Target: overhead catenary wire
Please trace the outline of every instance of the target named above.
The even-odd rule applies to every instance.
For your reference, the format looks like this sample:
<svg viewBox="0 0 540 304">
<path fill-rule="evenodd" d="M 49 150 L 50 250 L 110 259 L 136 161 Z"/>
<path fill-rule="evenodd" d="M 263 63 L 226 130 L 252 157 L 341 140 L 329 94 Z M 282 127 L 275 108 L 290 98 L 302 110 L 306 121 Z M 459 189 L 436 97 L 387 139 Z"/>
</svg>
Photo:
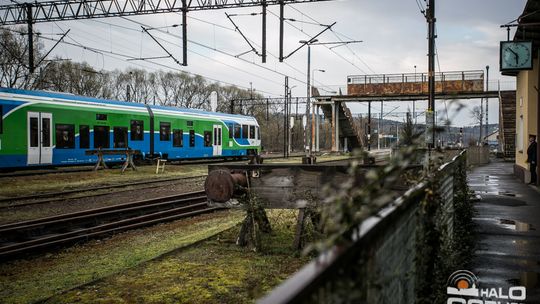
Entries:
<svg viewBox="0 0 540 304">
<path fill-rule="evenodd" d="M 69 45 L 87 50 L 95 53 L 102 54 L 108 57 L 118 60 L 126 61 L 128 59 L 137 59 L 136 57 L 111 51 L 106 50 L 93 47 L 86 46 L 80 43 L 69 42 L 64 40 L 60 42 L 60 43 Z M 234 86 L 247 90 L 249 90 L 249 87 L 236 84 L 202 75 L 195 73 L 174 68 L 168 65 L 163 64 L 151 61 L 144 61 L 154 65 L 162 67 L 167 69 L 185 73 L 194 76 L 199 76 L 212 81 L 218 83 Z M 257 90 L 260 92 L 271 95 L 275 95 L 279 96 L 281 95 L 261 90 Z M 56 42 L 60 40 L 48 37 L 41 37 L 44 39 Z M 140 64 L 134 63 L 132 64 L 145 68 L 150 68 Z M 11 30 L 19 33 L 23 34 L 25 33 L 13 30 Z M 116 58 L 118 57 L 122 57 L 122 59 Z M 153 70 L 158 71 L 158 68 Z"/>
<path fill-rule="evenodd" d="M 190 43 L 212 50 L 222 54 L 242 61 L 256 66 L 284 77 L 286 76 L 292 79 L 301 83 L 306 83 L 305 81 L 270 68 L 263 66 L 242 58 L 237 57 L 233 54 L 229 53 L 195 41 L 187 39 Z M 156 30 L 162 33 L 179 39 L 183 39 L 180 35 L 176 35 L 168 32 L 165 32 L 161 30 Z M 143 26 L 147 26 L 146 24 L 124 17 L 121 18 L 134 23 Z"/>
<path fill-rule="evenodd" d="M 355 57 L 366 66 L 368 70 L 375 74 L 377 73 L 359 56 L 347 45 L 346 47 L 353 55 Z M 333 29 L 331 29 L 331 31 L 340 41 L 344 41 L 343 40 L 340 36 L 344 37 L 345 39 L 354 40 L 356 39 L 354 39 Z M 310 16 L 299 10 L 293 6 L 291 6 L 291 8 L 299 13 L 303 16 L 307 17 L 315 23 L 319 22 L 314 18 Z M 331 49 L 332 51 L 332 48 L 328 48 Z"/>
<path fill-rule="evenodd" d="M 189 50 L 189 52 L 210 60 L 212 60 L 218 63 L 237 70 L 252 76 L 271 82 L 280 85 L 282 85 L 282 83 L 276 81 L 265 77 L 255 73 L 251 72 L 245 70 L 230 64 L 222 62 L 213 58 L 192 50 Z M 140 30 L 135 29 L 119 25 L 115 25 L 115 26 L 123 28 L 127 30 L 139 32 Z M 156 37 L 159 39 L 170 44 L 172 44 L 178 46 L 178 45 L 174 43 L 164 39 L 160 37 Z M 137 57 L 134 56 L 128 60 L 131 61 L 139 59 L 141 57 Z M 276 95 L 281 96 L 280 94 L 272 93 L 272 95 Z M 155 63 L 149 60 L 146 60 L 148 62 L 153 63 Z M 198 75 L 207 78 L 209 78 L 201 75 Z"/>
<path fill-rule="evenodd" d="M 223 65 L 239 71 L 247 74 L 251 76 L 259 78 L 266 81 L 271 82 L 278 85 L 282 85 L 282 83 L 274 80 L 249 71 L 243 69 L 228 63 L 226 63 L 206 55 L 204 55 L 196 51 L 190 49 L 189 52 L 197 55 L 209 60 L 211 60 Z M 165 39 L 161 37 L 155 37 L 162 41 L 175 46 L 179 46 L 178 44 Z M 136 29 L 119 25 L 113 25 L 127 30 L 138 32 L 141 31 Z M 140 59 L 142 57 L 137 57 L 133 59 L 129 59 L 129 61 L 136 60 Z M 281 95 L 277 94 L 273 93 L 273 95 Z M 147 59 L 154 59 L 152 58 L 144 58 Z M 108 23 L 103 23 L 106 24 Z"/>
<path fill-rule="evenodd" d="M 360 71 L 365 74 L 367 74 L 363 69 L 359 67 L 353 62 L 349 60 L 342 55 L 337 52 L 333 49 L 327 46 L 324 46 L 331 51 L 336 55 L 359 70 Z M 297 30 L 305 35 L 306 35 L 306 37 L 310 38 L 309 34 L 308 34 L 304 31 L 293 24 L 287 21 L 285 21 L 286 23 Z M 276 14 L 270 11 L 270 14 L 276 17 L 277 18 L 279 18 L 280 17 Z"/>
</svg>

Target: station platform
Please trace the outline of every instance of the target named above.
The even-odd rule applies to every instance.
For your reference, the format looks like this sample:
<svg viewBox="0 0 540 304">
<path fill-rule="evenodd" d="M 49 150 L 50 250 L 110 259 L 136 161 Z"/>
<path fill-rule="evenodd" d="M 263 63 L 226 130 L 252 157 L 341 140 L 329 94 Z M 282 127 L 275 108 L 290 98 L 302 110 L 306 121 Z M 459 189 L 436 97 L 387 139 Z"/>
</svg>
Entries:
<svg viewBox="0 0 540 304">
<path fill-rule="evenodd" d="M 477 235 L 475 252 L 470 269 L 478 278 L 480 288 L 501 288 L 507 291 L 510 286 L 526 286 L 527 298 L 523 303 L 540 303 L 540 190 L 536 187 L 522 183 L 513 174 L 513 163 L 493 160 L 490 164 L 477 167 L 468 172 L 469 187 L 477 194 L 478 201 L 474 203 L 476 213 L 474 219 Z"/>
</svg>

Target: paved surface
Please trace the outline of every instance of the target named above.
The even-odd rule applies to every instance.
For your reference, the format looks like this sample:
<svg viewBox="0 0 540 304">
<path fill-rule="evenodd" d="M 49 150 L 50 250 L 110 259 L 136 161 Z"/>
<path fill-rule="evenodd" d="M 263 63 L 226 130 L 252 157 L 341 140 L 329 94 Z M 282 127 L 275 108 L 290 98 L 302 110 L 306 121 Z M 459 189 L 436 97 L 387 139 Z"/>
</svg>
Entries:
<svg viewBox="0 0 540 304">
<path fill-rule="evenodd" d="M 507 288 L 513 286 L 525 286 L 527 290 L 527 303 L 540 303 L 540 192 L 537 188 L 522 183 L 513 176 L 513 163 L 508 163 L 493 161 L 488 165 L 478 167 L 468 173 L 469 187 L 482 199 L 475 203 L 476 214 L 474 219 L 478 235 L 475 257 L 472 263 L 472 271 L 478 276 L 480 288 Z"/>
</svg>

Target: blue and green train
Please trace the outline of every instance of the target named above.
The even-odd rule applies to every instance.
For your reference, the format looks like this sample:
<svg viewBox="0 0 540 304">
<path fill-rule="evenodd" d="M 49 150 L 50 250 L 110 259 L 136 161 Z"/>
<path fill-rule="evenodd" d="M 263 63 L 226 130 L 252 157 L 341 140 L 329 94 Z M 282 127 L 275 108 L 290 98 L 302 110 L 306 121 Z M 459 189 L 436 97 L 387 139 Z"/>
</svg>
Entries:
<svg viewBox="0 0 540 304">
<path fill-rule="evenodd" d="M 128 148 L 141 151 L 142 158 L 146 159 L 158 157 L 173 160 L 216 158 L 238 158 L 260 153 L 261 137 L 259 126 L 254 117 L 202 111 L 198 110 L 147 105 L 143 104 L 99 99 L 62 93 L 0 88 L 0 169 L 25 167 L 73 165 L 95 163 L 98 157 L 91 155 L 87 155 L 86 151 L 98 149 L 124 149 Z M 105 161 L 121 161 L 124 156 L 106 155 Z"/>
</svg>

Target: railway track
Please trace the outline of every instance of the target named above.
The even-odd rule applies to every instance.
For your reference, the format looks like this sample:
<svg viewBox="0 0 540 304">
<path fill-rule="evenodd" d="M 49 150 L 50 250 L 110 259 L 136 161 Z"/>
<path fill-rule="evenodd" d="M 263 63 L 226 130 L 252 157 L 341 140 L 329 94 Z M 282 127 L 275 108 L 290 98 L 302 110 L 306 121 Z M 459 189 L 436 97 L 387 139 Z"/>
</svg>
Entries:
<svg viewBox="0 0 540 304">
<path fill-rule="evenodd" d="M 136 188 L 139 190 L 159 187 L 155 184 L 168 183 L 172 183 L 180 181 L 185 181 L 201 179 L 207 176 L 205 175 L 198 176 L 174 178 L 150 180 L 111 185 L 90 187 L 78 189 L 52 192 L 41 193 L 29 195 L 0 198 L 0 209 L 7 208 L 28 206 L 30 205 L 43 204 L 56 201 L 60 201 L 68 199 L 79 199 L 87 197 L 93 197 L 112 194 L 105 191 L 108 190 L 123 188 L 128 188 L 124 189 L 116 190 L 116 193 L 128 191 L 132 191 L 131 187 L 141 186 Z"/>
<path fill-rule="evenodd" d="M 220 208 L 208 207 L 206 203 L 206 196 L 204 191 L 183 194 L 139 201 L 56 216 L 4 225 L 0 226 L 0 262 L 17 257 L 37 253 L 43 250 L 83 241 L 131 229 L 138 228 L 214 211 Z"/>
</svg>

